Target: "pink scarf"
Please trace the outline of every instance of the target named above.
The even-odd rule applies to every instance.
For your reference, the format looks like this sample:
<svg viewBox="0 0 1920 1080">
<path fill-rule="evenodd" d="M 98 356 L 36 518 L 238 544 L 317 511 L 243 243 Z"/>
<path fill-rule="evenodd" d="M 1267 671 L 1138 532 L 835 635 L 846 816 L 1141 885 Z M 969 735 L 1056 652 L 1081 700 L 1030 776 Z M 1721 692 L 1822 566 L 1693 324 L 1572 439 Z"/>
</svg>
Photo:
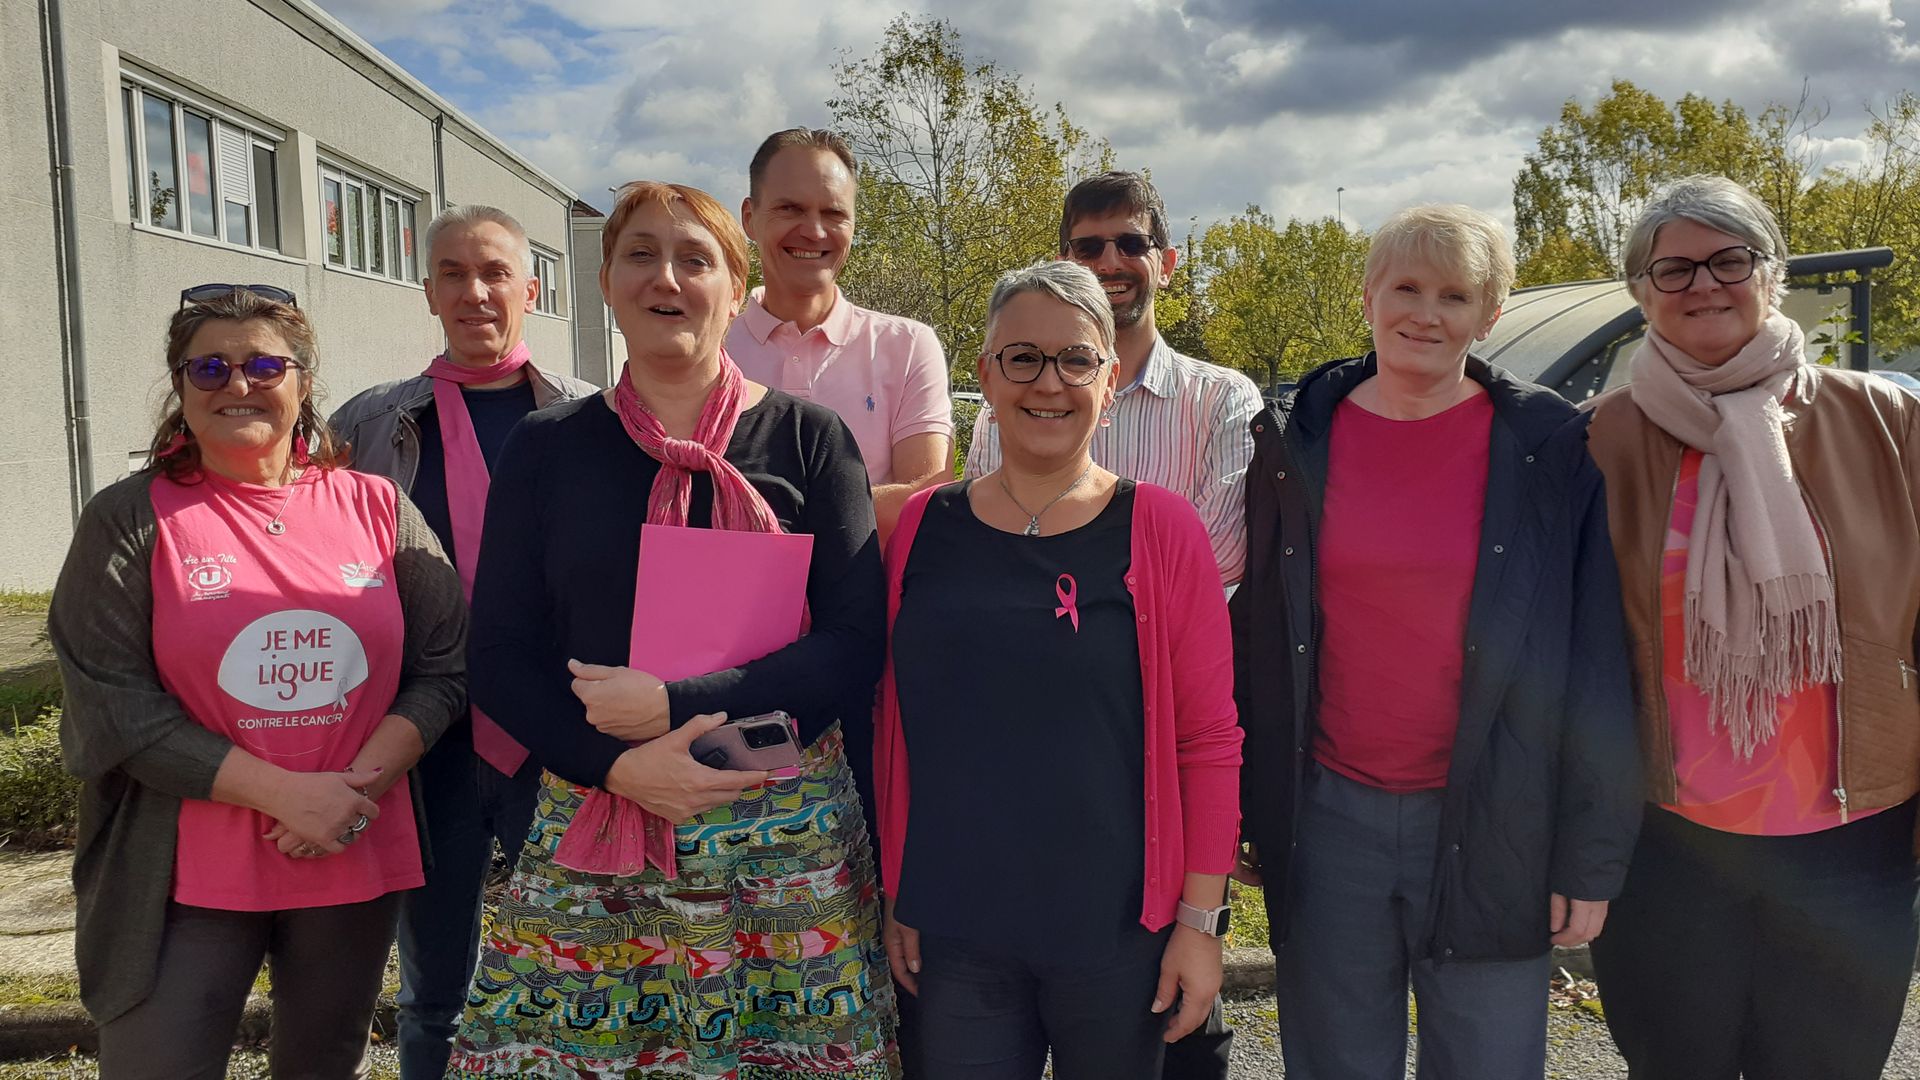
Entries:
<svg viewBox="0 0 1920 1080">
<path fill-rule="evenodd" d="M 459 573 L 466 599 L 471 603 L 475 570 L 479 561 L 483 522 L 491 479 L 460 386 L 498 381 L 523 368 L 530 360 L 530 349 L 523 340 L 497 362 L 485 368 L 464 367 L 442 354 L 434 359 L 423 374 L 431 378 L 444 455 L 448 507 Z M 471 708 L 475 752 L 490 765 L 509 777 L 516 774 L 529 752 L 478 708 Z"/>
<path fill-rule="evenodd" d="M 1793 473 L 1783 428 L 1790 418 L 1783 405 L 1805 370 L 1804 335 L 1797 323 L 1775 310 L 1738 354 L 1716 366 L 1699 362 L 1650 329 L 1631 363 L 1633 401 L 1656 426 L 1704 455 L 1699 476 L 1699 508 L 1689 540 L 1685 582 L 1685 672 L 1688 682 L 1709 694 L 1709 727 L 1725 726 L 1734 751 L 1747 760 L 1777 732 L 1779 699 L 1811 685 L 1836 682 L 1841 678 L 1841 642 L 1833 585 L 1818 531 Z"/>
<path fill-rule="evenodd" d="M 719 381 L 706 400 L 691 440 L 673 439 L 636 392 L 626 369 L 615 388 L 615 408 L 627 433 L 643 451 L 662 464 L 649 494 L 647 524 L 687 526 L 694 471 L 709 473 L 714 491 L 711 528 L 740 531 L 781 532 L 781 525 L 764 498 L 724 456 L 743 409 L 745 378 L 724 350 L 719 355 Z M 614 876 L 636 876 L 651 862 L 669 879 L 676 876 L 673 822 L 667 822 L 626 799 L 597 788 L 588 793 L 555 851 L 555 861 L 577 871 Z"/>
</svg>

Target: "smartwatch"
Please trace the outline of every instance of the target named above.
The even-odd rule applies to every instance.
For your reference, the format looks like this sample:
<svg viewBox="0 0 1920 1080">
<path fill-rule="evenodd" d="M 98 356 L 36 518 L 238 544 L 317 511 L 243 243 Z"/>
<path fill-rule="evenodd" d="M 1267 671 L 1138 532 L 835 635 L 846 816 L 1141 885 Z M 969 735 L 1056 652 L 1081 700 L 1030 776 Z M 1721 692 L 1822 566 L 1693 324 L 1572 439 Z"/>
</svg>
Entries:
<svg viewBox="0 0 1920 1080">
<path fill-rule="evenodd" d="M 1228 933 L 1231 913 L 1229 906 L 1225 904 L 1213 909 L 1196 908 L 1183 900 L 1178 903 L 1176 919 L 1178 923 L 1214 937 L 1223 937 Z"/>
</svg>

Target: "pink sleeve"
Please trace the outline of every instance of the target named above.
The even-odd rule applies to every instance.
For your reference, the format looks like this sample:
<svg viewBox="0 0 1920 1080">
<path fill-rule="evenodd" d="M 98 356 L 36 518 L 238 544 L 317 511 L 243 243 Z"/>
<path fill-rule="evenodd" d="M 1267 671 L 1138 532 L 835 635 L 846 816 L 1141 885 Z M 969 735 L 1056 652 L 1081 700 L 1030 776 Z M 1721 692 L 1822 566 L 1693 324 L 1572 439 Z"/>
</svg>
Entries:
<svg viewBox="0 0 1920 1080">
<path fill-rule="evenodd" d="M 1225 599 L 1208 534 L 1196 511 L 1183 497 L 1169 493 L 1156 508 L 1164 578 L 1161 591 L 1166 605 L 1186 871 L 1219 875 L 1232 869 L 1239 828 L 1239 777 L 1242 736 L 1233 699 L 1232 644 Z"/>
<path fill-rule="evenodd" d="M 908 355 L 902 384 L 896 397 L 890 427 L 890 438 L 893 444 L 916 435 L 931 433 L 953 435 L 953 425 L 948 373 L 941 344 L 930 327 L 915 322 L 907 324 Z"/>
<path fill-rule="evenodd" d="M 874 748 L 875 812 L 880 835 L 877 839 L 882 885 L 887 895 L 896 895 L 899 884 L 910 801 L 909 772 L 896 689 L 891 631 L 898 614 L 905 566 L 926 505 L 933 493 L 945 484 L 914 493 L 906 502 L 885 550 L 885 567 L 888 589 L 887 652 L 876 704 Z"/>
</svg>

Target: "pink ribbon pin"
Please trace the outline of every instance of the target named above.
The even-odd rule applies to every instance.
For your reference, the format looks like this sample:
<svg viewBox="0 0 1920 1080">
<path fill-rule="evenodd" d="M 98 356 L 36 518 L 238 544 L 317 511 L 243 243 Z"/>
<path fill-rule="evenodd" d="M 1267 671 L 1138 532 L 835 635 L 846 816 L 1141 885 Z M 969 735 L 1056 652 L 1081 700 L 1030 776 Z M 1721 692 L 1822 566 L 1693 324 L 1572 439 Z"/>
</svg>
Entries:
<svg viewBox="0 0 1920 1080">
<path fill-rule="evenodd" d="M 1056 607 L 1055 612 L 1056 618 L 1064 616 L 1069 618 L 1074 631 L 1077 635 L 1079 624 L 1079 615 L 1076 602 L 1077 594 L 1077 583 L 1071 574 L 1061 574 L 1055 584 L 1056 595 L 1062 606 Z"/>
</svg>

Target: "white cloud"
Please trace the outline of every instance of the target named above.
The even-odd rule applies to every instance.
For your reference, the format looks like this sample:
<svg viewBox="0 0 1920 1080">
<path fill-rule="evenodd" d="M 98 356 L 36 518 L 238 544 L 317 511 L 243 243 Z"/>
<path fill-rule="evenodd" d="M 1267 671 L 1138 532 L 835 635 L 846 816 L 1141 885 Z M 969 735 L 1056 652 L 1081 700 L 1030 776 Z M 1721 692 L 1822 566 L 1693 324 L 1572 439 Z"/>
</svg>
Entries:
<svg viewBox="0 0 1920 1080">
<path fill-rule="evenodd" d="M 1024 76 L 1040 104 L 1063 103 L 1075 122 L 1112 141 L 1121 166 L 1151 169 L 1175 220 L 1208 222 L 1257 202 L 1279 216 L 1329 216 L 1342 185 L 1346 220 L 1369 227 L 1408 202 L 1463 201 L 1511 220 L 1511 183 L 1524 155 L 1570 96 L 1589 103 L 1623 77 L 1669 100 L 1692 91 L 1754 110 L 1809 93 L 1832 114 L 1815 133 L 1823 165 L 1860 160 L 1864 109 L 1920 81 L 1920 0 L 1851 0 L 1816 6 L 1795 0 L 1611 1 L 1605 5 L 1539 5 L 1536 0 L 1467 0 L 1457 18 L 1427 11 L 1413 27 L 1383 15 L 1385 0 L 1359 0 L 1341 7 L 1284 5 L 1299 18 L 1278 19 L 1266 0 L 1060 0 L 1041 6 L 1021 0 L 939 0 L 932 11 L 954 22 L 970 54 Z M 416 72 L 529 157 L 604 207 L 607 185 L 642 176 L 698 183 L 731 205 L 744 195 L 746 163 L 760 137 L 783 126 L 826 123 L 835 62 L 869 54 L 898 10 L 898 0 L 852 0 L 802 9 L 790 0 L 741 0 L 723 5 L 481 0 L 320 0 L 377 45 L 434 67 Z"/>
</svg>

